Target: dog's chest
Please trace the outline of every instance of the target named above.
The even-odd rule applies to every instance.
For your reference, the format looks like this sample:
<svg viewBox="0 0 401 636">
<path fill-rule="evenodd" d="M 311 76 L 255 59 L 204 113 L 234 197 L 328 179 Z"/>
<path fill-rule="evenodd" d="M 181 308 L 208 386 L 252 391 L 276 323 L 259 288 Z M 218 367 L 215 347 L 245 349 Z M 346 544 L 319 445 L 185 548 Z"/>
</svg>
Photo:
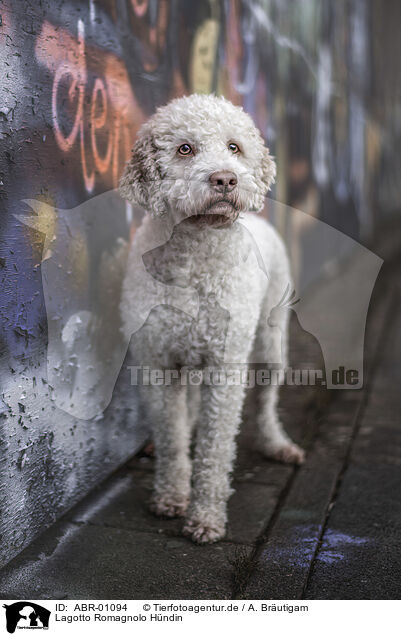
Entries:
<svg viewBox="0 0 401 636">
<path fill-rule="evenodd" d="M 144 255 L 143 260 L 149 274 L 163 284 L 194 289 L 199 301 L 199 310 L 195 319 L 185 313 L 166 306 L 155 308 L 146 324 L 147 342 L 164 365 L 183 364 L 194 366 L 204 363 L 214 365 L 223 363 L 228 332 L 234 328 L 238 333 L 238 341 L 252 340 L 258 319 L 263 286 L 268 282 L 258 266 L 256 255 L 240 227 L 236 232 L 212 230 L 201 235 L 175 233 L 167 243 Z"/>
</svg>

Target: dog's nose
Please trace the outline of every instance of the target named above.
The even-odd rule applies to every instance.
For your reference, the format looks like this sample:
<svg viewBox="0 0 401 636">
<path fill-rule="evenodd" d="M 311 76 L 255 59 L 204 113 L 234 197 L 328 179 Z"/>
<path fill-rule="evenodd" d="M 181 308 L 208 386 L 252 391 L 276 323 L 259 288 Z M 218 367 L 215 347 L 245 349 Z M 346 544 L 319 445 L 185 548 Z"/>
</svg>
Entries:
<svg viewBox="0 0 401 636">
<path fill-rule="evenodd" d="M 237 177 L 233 172 L 229 171 L 218 171 L 220 172 L 215 172 L 210 175 L 209 180 L 210 183 L 213 188 L 220 192 L 230 192 L 236 187 L 237 183 Z"/>
</svg>

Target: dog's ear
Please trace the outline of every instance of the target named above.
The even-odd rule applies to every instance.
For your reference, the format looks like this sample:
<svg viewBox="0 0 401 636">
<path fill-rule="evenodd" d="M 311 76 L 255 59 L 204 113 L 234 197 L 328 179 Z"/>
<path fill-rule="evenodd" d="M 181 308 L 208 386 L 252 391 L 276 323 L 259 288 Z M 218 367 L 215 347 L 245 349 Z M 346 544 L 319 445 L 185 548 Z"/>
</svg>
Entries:
<svg viewBox="0 0 401 636">
<path fill-rule="evenodd" d="M 133 147 L 131 159 L 127 162 L 123 173 L 119 182 L 119 192 L 122 197 L 128 200 L 132 203 L 137 204 L 146 208 L 149 204 L 149 197 L 156 183 L 160 178 L 156 163 L 156 148 L 150 131 L 143 127 Z"/>
<path fill-rule="evenodd" d="M 257 181 L 257 191 L 252 199 L 250 207 L 250 211 L 259 212 L 263 210 L 265 203 L 265 197 L 275 180 L 276 172 L 276 165 L 269 152 L 268 148 L 263 145 L 261 154 L 261 158 L 258 164 L 256 173 Z"/>
<path fill-rule="evenodd" d="M 263 151 L 262 164 L 262 180 L 266 187 L 268 192 L 270 190 L 271 186 L 275 181 L 276 171 L 276 166 L 275 162 L 271 156 L 267 147 L 264 147 Z"/>
</svg>

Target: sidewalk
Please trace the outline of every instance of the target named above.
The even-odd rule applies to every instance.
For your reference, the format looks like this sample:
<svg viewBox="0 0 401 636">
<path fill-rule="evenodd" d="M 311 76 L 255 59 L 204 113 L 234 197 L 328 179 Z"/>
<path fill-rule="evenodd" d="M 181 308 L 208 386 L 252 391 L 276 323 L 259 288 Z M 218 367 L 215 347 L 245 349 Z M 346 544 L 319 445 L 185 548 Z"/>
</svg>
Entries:
<svg viewBox="0 0 401 636">
<path fill-rule="evenodd" d="M 248 428 L 241 433 L 240 449 L 234 477 L 235 492 L 230 502 L 228 536 L 223 542 L 205 547 L 196 546 L 180 534 L 182 521 L 157 519 L 147 511 L 146 504 L 152 484 L 153 460 L 145 456 L 135 457 L 10 563 L 0 574 L 0 597 L 42 599 L 202 599 L 257 598 L 272 599 L 399 598 L 401 587 L 401 503 L 400 499 L 401 469 L 400 385 L 401 377 L 401 306 L 399 290 L 396 286 L 399 271 L 383 268 L 376 286 L 369 313 L 366 341 L 368 367 L 363 391 L 329 391 L 314 387 L 284 387 L 282 391 L 283 420 L 288 431 L 307 451 L 307 462 L 298 469 L 265 460 L 250 448 Z M 291 363 L 308 360 L 315 369 L 321 367 L 320 350 L 314 338 L 302 330 L 293 318 Z"/>
</svg>

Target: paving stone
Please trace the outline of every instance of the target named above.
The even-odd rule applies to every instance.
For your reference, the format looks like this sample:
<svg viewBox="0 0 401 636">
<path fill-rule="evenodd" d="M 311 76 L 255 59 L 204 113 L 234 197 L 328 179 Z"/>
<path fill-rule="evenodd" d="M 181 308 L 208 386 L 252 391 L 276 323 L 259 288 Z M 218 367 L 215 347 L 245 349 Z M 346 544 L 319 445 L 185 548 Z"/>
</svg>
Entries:
<svg viewBox="0 0 401 636">
<path fill-rule="evenodd" d="M 325 458 L 323 464 L 315 454 L 299 471 L 268 540 L 258 553 L 256 563 L 248 584 L 239 590 L 239 596 L 243 598 L 274 599 L 297 599 L 301 597 L 318 543 L 325 518 L 326 510 L 334 490 L 339 469 L 338 460 Z"/>
<path fill-rule="evenodd" d="M 269 522 L 275 509 L 282 490 L 287 482 L 283 480 L 278 490 L 277 485 L 270 485 L 250 483 L 233 483 L 236 491 L 230 500 L 228 509 L 229 519 L 227 533 L 227 539 L 235 542 L 247 544 L 253 544 Z"/>
<path fill-rule="evenodd" d="M 151 495 L 153 478 L 153 472 L 145 471 L 122 470 L 71 511 L 66 517 L 67 520 L 82 524 L 88 524 L 130 530 L 153 532 L 158 534 L 181 535 L 181 529 L 182 521 L 178 519 L 165 519 L 157 517 L 149 511 L 148 504 Z"/>
<path fill-rule="evenodd" d="M 401 309 L 399 305 L 381 360 L 378 365 L 367 403 L 337 500 L 329 516 L 328 521 L 305 594 L 305 598 L 384 599 L 400 598 L 401 588 L 401 501 L 399 496 L 401 481 L 401 430 L 399 417 L 401 402 L 399 390 L 395 396 L 394 380 L 397 376 L 401 354 L 401 335 L 398 328 Z"/>
<path fill-rule="evenodd" d="M 394 465 L 369 465 L 363 466 L 351 466 L 346 473 L 339 497 L 332 511 L 304 598 L 317 599 L 399 599 L 401 592 L 401 503 L 399 495 L 401 480 L 401 465 L 395 472 Z"/>
<path fill-rule="evenodd" d="M 84 525 L 65 524 L 57 531 L 47 532 L 4 569 L 0 585 L 0 597 L 6 599 L 12 598 L 51 599 L 65 598 L 116 599 L 152 599 L 167 598 L 187 599 L 196 598 L 201 599 L 230 598 L 236 560 L 248 549 L 227 543 L 211 546 L 199 547 L 187 540 L 119 529 Z"/>
</svg>

